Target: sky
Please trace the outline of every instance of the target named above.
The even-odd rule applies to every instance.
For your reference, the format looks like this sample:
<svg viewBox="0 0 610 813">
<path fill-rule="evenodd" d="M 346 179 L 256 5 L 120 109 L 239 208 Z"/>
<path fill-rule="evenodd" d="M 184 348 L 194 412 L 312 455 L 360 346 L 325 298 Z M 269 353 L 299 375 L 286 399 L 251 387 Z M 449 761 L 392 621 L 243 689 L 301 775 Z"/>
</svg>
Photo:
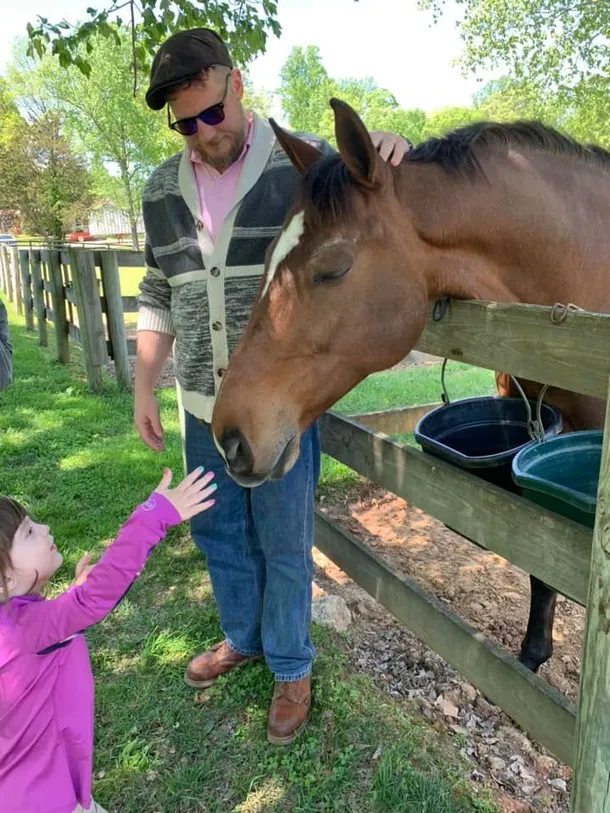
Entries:
<svg viewBox="0 0 610 813">
<path fill-rule="evenodd" d="M 455 62 L 463 48 L 455 23 L 458 5 L 448 0 L 448 14 L 435 26 L 429 12 L 419 11 L 415 0 L 278 0 L 278 18 L 283 30 L 281 38 L 270 37 L 266 53 L 250 63 L 249 74 L 255 89 L 275 90 L 279 83 L 279 70 L 294 46 L 318 45 L 327 72 L 334 78 L 373 76 L 378 85 L 391 91 L 403 108 L 419 107 L 429 111 L 448 106 L 470 104 L 472 95 L 481 85 L 473 75 L 465 77 Z M 44 9 L 45 16 L 54 23 L 65 17 L 71 23 L 83 17 L 88 6 L 100 8 L 108 4 L 102 0 L 22 0 L 13 2 L 2 0 L 0 39 L 0 73 L 10 60 L 13 38 L 24 35 L 27 22 L 36 22 L 36 16 Z"/>
</svg>

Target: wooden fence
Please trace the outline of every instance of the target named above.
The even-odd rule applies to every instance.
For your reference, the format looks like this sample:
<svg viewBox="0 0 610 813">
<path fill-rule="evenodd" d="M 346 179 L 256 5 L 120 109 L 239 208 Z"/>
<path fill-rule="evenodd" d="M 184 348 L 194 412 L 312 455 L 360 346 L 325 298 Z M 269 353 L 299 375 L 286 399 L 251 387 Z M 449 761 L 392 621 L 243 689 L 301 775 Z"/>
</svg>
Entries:
<svg viewBox="0 0 610 813">
<path fill-rule="evenodd" d="M 101 390 L 104 365 L 113 360 L 117 381 L 127 387 L 131 386 L 129 355 L 135 354 L 135 340 L 127 338 L 123 314 L 137 312 L 137 297 L 121 296 L 119 268 L 144 266 L 144 258 L 142 252 L 75 246 L 46 248 L 42 247 L 17 248 L 0 245 L 0 286 L 24 317 L 28 331 L 37 328 L 40 346 L 48 346 L 47 322 L 55 325 L 56 359 L 64 364 L 70 360 L 70 338 L 82 347 L 88 383 L 93 393 Z"/>
<path fill-rule="evenodd" d="M 420 451 L 395 443 L 379 431 L 411 432 L 416 418 L 430 409 L 432 405 L 363 417 L 359 422 L 329 412 L 321 419 L 323 451 L 438 519 L 473 543 L 495 552 L 588 609 L 578 707 L 423 590 L 414 581 L 394 571 L 374 551 L 319 512 L 316 516 L 316 545 L 376 599 L 560 759 L 575 767 L 571 813 L 610 813 L 610 511 L 610 421 L 606 421 L 595 528 L 593 532 Z M 559 325 L 549 308 L 454 301 L 440 323 L 430 322 L 417 347 L 421 351 L 608 399 L 610 377 L 610 316 L 570 311 Z M 27 326 L 33 330 L 36 312 L 40 343 L 46 343 L 46 319 L 55 321 L 58 359 L 65 362 L 69 354 L 68 335 L 82 342 L 90 385 L 95 391 L 101 380 L 101 368 L 110 354 L 114 357 L 119 377 L 124 376 L 127 352 L 122 314 L 136 308 L 135 298 L 120 297 L 118 265 L 143 265 L 142 254 L 72 248 L 60 251 L 1 249 L 0 254 L 0 283 L 12 301 L 24 311 Z"/>
<path fill-rule="evenodd" d="M 542 744 L 575 769 L 571 813 L 610 813 L 610 547 L 610 440 L 605 431 L 596 522 L 594 532 L 416 449 L 397 444 L 379 430 L 395 433 L 412 432 L 415 420 L 430 409 L 432 405 L 350 419 L 331 412 L 322 417 L 322 451 L 438 519 L 470 541 L 500 555 L 588 609 L 578 707 L 430 595 L 409 578 L 397 573 L 374 551 L 318 511 L 316 518 L 316 546 Z M 551 319 L 552 308 L 454 301 L 439 324 L 431 320 L 416 348 L 424 352 L 558 386 L 575 392 L 608 398 L 610 376 L 610 316 L 571 311 L 560 325 Z"/>
</svg>

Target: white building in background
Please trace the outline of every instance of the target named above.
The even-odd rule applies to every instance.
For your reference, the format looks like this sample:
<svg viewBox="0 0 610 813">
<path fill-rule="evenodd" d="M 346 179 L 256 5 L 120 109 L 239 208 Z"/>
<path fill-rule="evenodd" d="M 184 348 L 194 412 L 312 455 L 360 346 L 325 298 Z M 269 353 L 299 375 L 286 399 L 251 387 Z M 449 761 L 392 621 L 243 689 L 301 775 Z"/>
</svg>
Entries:
<svg viewBox="0 0 610 813">
<path fill-rule="evenodd" d="M 131 229 L 128 216 L 125 212 L 120 210 L 112 203 L 106 202 L 90 212 L 88 220 L 89 225 L 88 229 L 90 234 L 101 237 L 124 235 L 131 235 Z M 137 229 L 138 233 L 144 233 L 144 225 L 142 215 L 140 214 L 137 221 Z"/>
</svg>

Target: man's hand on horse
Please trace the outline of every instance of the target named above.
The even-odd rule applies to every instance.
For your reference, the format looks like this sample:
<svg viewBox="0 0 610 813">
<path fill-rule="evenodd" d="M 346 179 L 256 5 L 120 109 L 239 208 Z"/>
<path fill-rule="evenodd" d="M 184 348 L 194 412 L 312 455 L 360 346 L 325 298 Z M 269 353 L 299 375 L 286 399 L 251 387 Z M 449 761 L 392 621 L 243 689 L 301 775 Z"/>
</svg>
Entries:
<svg viewBox="0 0 610 813">
<path fill-rule="evenodd" d="M 407 152 L 409 152 L 413 147 L 412 143 L 406 138 L 395 134 L 381 131 L 370 132 L 371 138 L 382 159 L 387 162 L 389 160 L 393 166 L 398 166 Z"/>
</svg>

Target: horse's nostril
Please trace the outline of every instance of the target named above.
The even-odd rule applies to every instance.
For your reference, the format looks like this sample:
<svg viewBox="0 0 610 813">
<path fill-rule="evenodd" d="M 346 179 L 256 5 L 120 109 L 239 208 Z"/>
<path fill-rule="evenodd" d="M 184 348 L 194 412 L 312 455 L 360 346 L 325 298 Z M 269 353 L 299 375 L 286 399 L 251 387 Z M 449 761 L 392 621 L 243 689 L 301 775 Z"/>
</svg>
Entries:
<svg viewBox="0 0 610 813">
<path fill-rule="evenodd" d="M 231 463 L 240 456 L 241 439 L 234 437 L 228 439 L 224 445 L 224 449 L 227 460 Z"/>
<path fill-rule="evenodd" d="M 235 428 L 225 430 L 223 434 L 221 442 L 221 446 L 224 452 L 228 466 L 237 474 L 244 475 L 251 474 L 253 467 L 253 457 L 247 441 L 239 429 Z"/>
</svg>

